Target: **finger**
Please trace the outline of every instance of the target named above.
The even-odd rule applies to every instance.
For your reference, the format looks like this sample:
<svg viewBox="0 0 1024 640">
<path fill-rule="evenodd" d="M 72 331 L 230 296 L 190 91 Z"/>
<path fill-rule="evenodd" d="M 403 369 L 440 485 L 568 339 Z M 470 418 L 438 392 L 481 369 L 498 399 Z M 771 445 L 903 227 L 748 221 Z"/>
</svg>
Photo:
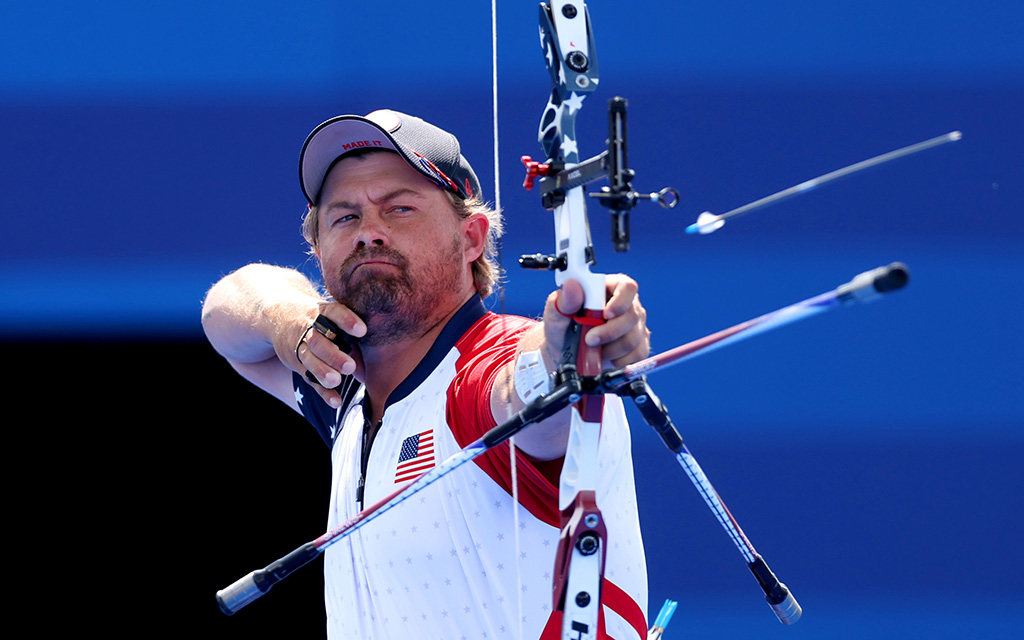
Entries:
<svg viewBox="0 0 1024 640">
<path fill-rule="evenodd" d="M 638 359 L 646 357 L 650 354 L 650 339 L 651 333 L 646 324 L 646 311 L 637 300 L 632 311 L 628 314 L 607 322 L 598 328 L 607 333 L 598 333 L 598 339 L 604 340 L 602 353 L 605 358 L 614 361 L 622 360 L 631 354 L 637 355 Z"/>
<path fill-rule="evenodd" d="M 312 348 L 309 343 L 309 339 L 316 340 L 308 335 L 316 332 L 308 332 L 294 350 L 299 363 L 298 369 L 311 384 L 322 386 L 336 382 L 340 382 L 340 377 L 334 378 L 330 375 L 331 369 L 321 360 L 314 354 Z"/>
<path fill-rule="evenodd" d="M 578 312 L 582 307 L 584 302 L 584 292 L 582 287 L 575 279 L 567 279 L 563 284 L 561 289 L 557 292 L 556 303 L 556 311 L 565 316 L 571 316 Z"/>
<path fill-rule="evenodd" d="M 630 311 L 638 292 L 638 285 L 633 279 L 621 274 L 617 274 L 606 277 L 606 288 L 608 299 L 604 308 L 604 318 L 608 320 L 622 315 Z"/>
<path fill-rule="evenodd" d="M 342 331 L 351 336 L 358 338 L 365 336 L 367 329 L 365 322 L 353 311 L 346 306 L 336 302 L 329 302 L 321 305 L 320 314 L 328 318 L 336 324 Z"/>
<path fill-rule="evenodd" d="M 598 334 L 600 338 L 591 338 L 588 333 L 587 339 L 588 346 L 600 347 L 604 358 L 615 360 L 638 349 L 649 349 L 649 337 L 650 333 L 643 324 L 632 324 L 623 331 L 618 330 L 620 328 L 612 326 L 618 331 L 614 335 L 604 334 Z M 600 329 L 608 329 L 610 323 L 606 323 Z M 590 333 L 595 333 L 598 329 L 593 329 Z"/>
<path fill-rule="evenodd" d="M 336 389 L 323 387 L 308 370 L 306 374 L 307 379 L 312 383 L 312 387 L 327 404 L 336 409 L 341 406 L 341 395 Z"/>
<path fill-rule="evenodd" d="M 586 337 L 588 346 L 596 346 L 605 345 L 624 337 L 636 328 L 646 329 L 646 311 L 637 298 L 633 298 L 627 310 L 615 315 L 590 331 Z"/>
<path fill-rule="evenodd" d="M 353 351 L 360 338 L 366 335 L 367 327 L 364 321 L 353 311 L 345 305 L 335 302 L 325 302 L 320 305 L 319 314 L 310 327 L 332 343 L 337 350 L 350 357 L 343 358 L 331 348 L 317 339 L 312 343 L 318 357 L 342 374 L 349 375 L 359 366 L 353 358 Z"/>
<path fill-rule="evenodd" d="M 575 280 L 567 280 L 563 285 L 562 289 L 554 291 L 548 295 L 545 306 L 543 318 L 547 340 L 554 345 L 560 344 L 572 315 L 582 306 L 583 296 L 582 288 Z"/>
<path fill-rule="evenodd" d="M 649 356 L 651 352 L 650 341 L 651 332 L 645 327 L 637 327 L 625 335 L 604 345 L 601 349 L 603 359 L 610 362 L 619 367 L 635 363 Z"/>
<path fill-rule="evenodd" d="M 341 384 L 341 375 L 349 375 L 355 371 L 355 361 L 350 355 L 346 353 L 334 342 L 318 332 L 312 331 L 307 337 L 305 342 L 309 359 L 302 357 L 302 363 L 328 388 L 333 388 Z"/>
</svg>

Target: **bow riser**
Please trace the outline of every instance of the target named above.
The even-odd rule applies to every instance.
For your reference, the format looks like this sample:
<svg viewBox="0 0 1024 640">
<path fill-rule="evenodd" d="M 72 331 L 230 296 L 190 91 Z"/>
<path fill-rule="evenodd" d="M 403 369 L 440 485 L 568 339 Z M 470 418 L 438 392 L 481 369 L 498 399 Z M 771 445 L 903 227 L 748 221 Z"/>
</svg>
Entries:
<svg viewBox="0 0 1024 640">
<path fill-rule="evenodd" d="M 549 159 L 565 166 L 578 164 L 579 159 L 575 133 L 575 117 L 587 95 L 596 89 L 599 81 L 598 70 L 589 14 L 583 2 L 569 2 L 554 0 L 549 4 L 540 4 L 540 29 L 541 45 L 551 78 L 552 93 L 541 119 L 538 136 L 541 145 Z M 582 13 L 576 6 L 583 5 Z"/>
<path fill-rule="evenodd" d="M 541 120 L 538 137 L 556 178 L 542 178 L 542 187 L 554 180 L 568 180 L 572 187 L 545 192 L 544 206 L 553 211 L 555 234 L 555 282 L 560 287 L 571 278 L 581 285 L 584 295 L 583 307 L 566 333 L 562 365 L 570 365 L 569 375 L 595 376 L 601 372 L 601 349 L 586 346 L 585 333 L 603 321 L 602 313 L 606 298 L 604 275 L 590 272 L 594 259 L 586 208 L 585 180 L 576 180 L 580 158 L 575 132 L 576 115 L 588 94 L 597 88 L 598 78 L 589 14 L 584 3 L 558 0 L 540 6 L 540 27 L 541 43 L 551 78 L 552 92 Z M 595 498 L 598 478 L 598 454 L 604 403 L 602 396 L 584 395 L 571 407 L 570 434 L 559 485 L 559 506 L 562 511 L 562 529 L 554 568 L 553 607 L 562 613 L 562 639 L 590 640 L 597 637 L 601 609 L 600 588 L 603 576 L 607 533 Z"/>
</svg>

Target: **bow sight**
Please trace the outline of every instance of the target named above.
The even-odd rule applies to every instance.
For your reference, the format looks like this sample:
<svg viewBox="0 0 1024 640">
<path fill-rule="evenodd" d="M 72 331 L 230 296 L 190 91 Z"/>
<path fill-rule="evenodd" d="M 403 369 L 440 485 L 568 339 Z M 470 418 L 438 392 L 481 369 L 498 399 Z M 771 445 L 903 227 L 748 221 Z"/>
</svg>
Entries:
<svg viewBox="0 0 1024 640">
<path fill-rule="evenodd" d="M 609 184 L 597 192 L 587 194 L 610 211 L 612 222 L 612 241 L 615 252 L 629 251 L 629 229 L 628 214 L 640 200 L 650 200 L 667 209 L 675 207 L 681 197 L 676 189 L 667 187 L 657 192 L 643 193 L 634 190 L 631 183 L 636 173 L 628 167 L 626 98 L 616 97 L 609 101 L 609 126 L 608 149 L 594 157 L 571 167 L 552 159 L 545 163 L 535 162 L 531 156 L 525 155 L 521 159 L 526 169 L 524 188 L 531 190 L 536 179 L 540 176 L 541 204 L 549 211 L 564 203 L 566 191 L 607 177 Z M 525 268 L 546 269 L 563 269 L 562 261 L 556 256 L 532 255 L 521 258 L 519 263 Z"/>
</svg>

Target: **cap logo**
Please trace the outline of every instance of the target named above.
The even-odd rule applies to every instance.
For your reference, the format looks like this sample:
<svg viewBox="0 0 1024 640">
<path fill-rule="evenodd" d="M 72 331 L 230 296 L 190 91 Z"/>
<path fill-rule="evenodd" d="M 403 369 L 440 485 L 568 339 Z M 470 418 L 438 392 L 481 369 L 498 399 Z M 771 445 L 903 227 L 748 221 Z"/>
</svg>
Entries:
<svg viewBox="0 0 1024 640">
<path fill-rule="evenodd" d="M 384 147 L 384 142 L 380 140 L 359 140 L 344 144 L 342 148 L 345 151 L 349 151 L 364 148 Z"/>
</svg>

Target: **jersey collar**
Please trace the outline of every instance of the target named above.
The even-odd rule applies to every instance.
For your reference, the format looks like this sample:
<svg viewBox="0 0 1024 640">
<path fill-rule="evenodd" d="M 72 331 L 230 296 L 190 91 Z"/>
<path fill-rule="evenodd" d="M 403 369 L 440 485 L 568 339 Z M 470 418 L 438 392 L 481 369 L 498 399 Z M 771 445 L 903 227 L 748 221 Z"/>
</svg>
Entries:
<svg viewBox="0 0 1024 640">
<path fill-rule="evenodd" d="M 466 332 L 481 318 L 487 313 L 482 298 L 474 294 L 452 317 L 444 327 L 427 353 L 410 374 L 390 395 L 387 401 L 387 405 L 392 405 L 402 400 L 421 384 L 437 367 Z"/>
</svg>

